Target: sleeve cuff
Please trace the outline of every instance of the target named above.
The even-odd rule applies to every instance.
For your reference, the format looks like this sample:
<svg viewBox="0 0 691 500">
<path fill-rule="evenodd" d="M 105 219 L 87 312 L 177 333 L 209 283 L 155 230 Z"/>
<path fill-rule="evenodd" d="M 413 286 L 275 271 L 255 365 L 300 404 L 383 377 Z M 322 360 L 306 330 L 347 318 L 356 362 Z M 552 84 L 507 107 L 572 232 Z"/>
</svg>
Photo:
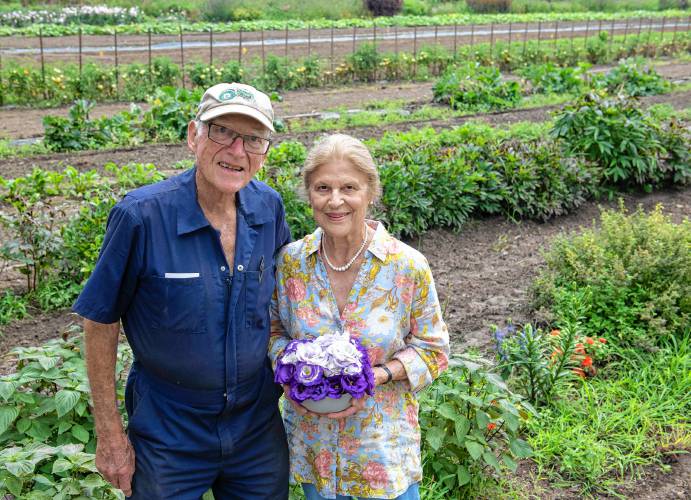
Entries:
<svg viewBox="0 0 691 500">
<path fill-rule="evenodd" d="M 427 366 L 414 347 L 408 345 L 408 347 L 394 354 L 392 359 L 398 359 L 403 365 L 407 375 L 411 392 L 418 392 L 428 386 L 432 382 L 432 378 Z"/>
</svg>

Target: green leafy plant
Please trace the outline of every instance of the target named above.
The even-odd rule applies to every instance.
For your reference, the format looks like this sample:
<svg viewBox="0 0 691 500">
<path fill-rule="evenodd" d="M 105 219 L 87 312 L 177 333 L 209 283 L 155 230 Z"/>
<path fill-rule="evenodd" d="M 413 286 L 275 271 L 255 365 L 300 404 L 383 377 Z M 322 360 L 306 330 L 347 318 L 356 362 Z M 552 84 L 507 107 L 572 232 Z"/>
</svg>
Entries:
<svg viewBox="0 0 691 500">
<path fill-rule="evenodd" d="M 519 71 L 520 75 L 530 82 L 532 91 L 536 93 L 577 93 L 584 86 L 583 75 L 585 71 L 585 66 L 573 67 L 562 67 L 556 66 L 553 62 L 540 65 L 529 65 Z"/>
<path fill-rule="evenodd" d="M 0 400 L 4 401 L 0 409 L 0 440 L 3 450 L 0 454 L 0 494 L 10 493 L 20 498 L 72 498 L 79 495 L 96 498 L 111 498 L 120 495 L 98 475 L 94 463 L 95 444 L 93 430 L 93 419 L 88 410 L 89 395 L 81 341 L 76 338 L 66 340 L 60 339 L 52 341 L 42 347 L 16 348 L 9 354 L 17 359 L 17 372 L 0 377 Z M 127 347 L 118 350 L 117 373 L 132 362 L 132 354 Z M 117 381 L 117 393 L 120 400 L 124 399 L 124 380 L 120 376 Z"/>
<path fill-rule="evenodd" d="M 592 77 L 592 84 L 597 89 L 604 89 L 611 94 L 622 93 L 631 96 L 641 96 L 656 95 L 669 91 L 671 84 L 657 73 L 654 68 L 645 65 L 641 59 L 627 59 L 622 61 L 614 68 L 603 75 L 596 75 Z"/>
<path fill-rule="evenodd" d="M 588 93 L 566 107 L 556 118 L 551 135 L 555 138 L 562 139 L 567 155 L 582 155 L 588 160 L 602 167 L 603 182 L 610 187 L 621 188 L 637 186 L 649 189 L 668 180 L 669 176 L 665 169 L 661 167 L 660 157 L 665 153 L 660 140 L 659 129 L 649 115 L 636 106 L 634 101 L 624 96 L 608 97 L 595 93 Z"/>
<path fill-rule="evenodd" d="M 592 337 L 605 337 L 615 353 L 625 349 L 651 350 L 670 337 L 681 338 L 688 329 L 691 311 L 691 255 L 688 251 L 691 241 L 691 224 L 687 221 L 675 225 L 662 212 L 660 206 L 648 215 L 641 210 L 629 215 L 622 207 L 617 211 L 602 211 L 599 226 L 585 231 L 579 235 L 558 237 L 546 257 L 547 266 L 535 283 L 533 291 L 535 307 L 548 309 L 554 317 L 560 318 L 568 314 L 573 296 L 584 296 L 583 305 L 587 313 L 581 327 Z"/>
<path fill-rule="evenodd" d="M 479 64 L 467 64 L 457 68 L 453 68 L 444 73 L 435 85 L 433 89 L 435 101 L 448 104 L 455 109 L 484 111 L 504 109 L 514 107 L 521 99 L 521 91 L 519 83 L 515 81 L 503 81 L 498 68 L 480 66 Z"/>
<path fill-rule="evenodd" d="M 421 395 L 419 417 L 423 435 L 422 452 L 425 476 L 445 486 L 460 498 L 476 495 L 481 487 L 493 481 L 491 470 L 500 474 L 506 469 L 515 471 L 517 466 L 516 459 L 528 457 L 532 452 L 529 446 L 518 435 L 521 423 L 535 413 L 531 406 L 509 390 L 502 379 L 491 368 L 491 363 L 480 358 L 469 357 L 451 359 L 450 368 L 434 384 Z"/>
</svg>

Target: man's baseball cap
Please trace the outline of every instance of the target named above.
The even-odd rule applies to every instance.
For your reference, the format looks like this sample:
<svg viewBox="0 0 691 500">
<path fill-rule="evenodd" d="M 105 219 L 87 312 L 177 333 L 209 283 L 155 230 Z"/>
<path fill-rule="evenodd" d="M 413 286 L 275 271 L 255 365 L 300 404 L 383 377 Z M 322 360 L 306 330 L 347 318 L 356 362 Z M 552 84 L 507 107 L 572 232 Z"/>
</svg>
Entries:
<svg viewBox="0 0 691 500">
<path fill-rule="evenodd" d="M 270 99 L 266 94 L 249 85 L 238 83 L 221 83 L 208 88 L 203 95 L 198 108 L 196 119 L 206 122 L 217 117 L 228 114 L 241 114 L 254 118 L 274 133 L 273 121 L 274 115 Z"/>
</svg>

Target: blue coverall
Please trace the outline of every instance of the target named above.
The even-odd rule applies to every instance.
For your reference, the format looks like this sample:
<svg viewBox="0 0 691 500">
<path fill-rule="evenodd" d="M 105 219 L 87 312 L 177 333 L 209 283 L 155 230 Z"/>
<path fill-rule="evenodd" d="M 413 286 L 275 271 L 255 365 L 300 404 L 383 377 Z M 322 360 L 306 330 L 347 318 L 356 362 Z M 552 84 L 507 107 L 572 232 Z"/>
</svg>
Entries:
<svg viewBox="0 0 691 500">
<path fill-rule="evenodd" d="M 128 434 L 135 450 L 136 462 L 131 499 L 199 499 L 208 488 L 213 488 L 216 499 L 283 499 L 288 497 L 288 456 L 284 428 L 276 405 L 281 389 L 275 384 L 267 355 L 269 332 L 269 306 L 274 287 L 274 258 L 279 248 L 291 239 L 279 194 L 255 179 L 236 194 L 237 230 L 234 263 L 226 262 L 218 232 L 208 223 L 196 199 L 195 168 L 176 177 L 132 191 L 111 210 L 99 259 L 91 276 L 73 308 L 81 316 L 100 323 L 122 322 L 135 359 L 129 375 L 126 391 L 126 407 L 129 417 Z"/>
</svg>

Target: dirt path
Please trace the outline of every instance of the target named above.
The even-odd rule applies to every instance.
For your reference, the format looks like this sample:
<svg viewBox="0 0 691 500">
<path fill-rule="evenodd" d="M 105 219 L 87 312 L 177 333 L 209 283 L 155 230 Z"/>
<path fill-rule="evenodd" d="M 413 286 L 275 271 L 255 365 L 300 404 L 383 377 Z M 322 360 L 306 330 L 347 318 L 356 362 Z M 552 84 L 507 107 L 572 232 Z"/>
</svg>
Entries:
<svg viewBox="0 0 691 500">
<path fill-rule="evenodd" d="M 343 87 L 288 91 L 282 94 L 283 101 L 274 105 L 276 116 L 280 118 L 288 116 L 318 112 L 338 108 L 354 109 L 364 107 L 368 102 L 392 100 L 402 100 L 408 103 L 431 103 L 433 82 L 386 82 L 381 83 Z M 26 108 L 0 108 L 0 138 L 21 139 L 43 136 L 44 131 L 41 119 L 48 114 L 62 116 L 67 116 L 69 105 L 57 108 L 38 109 Z M 655 66 L 656 70 L 663 76 L 673 82 L 691 78 L 691 62 L 665 61 Z M 92 113 L 92 117 L 111 116 L 121 111 L 129 109 L 130 103 L 97 104 Z M 592 69 L 597 72 L 605 71 L 612 66 L 599 66 Z M 146 103 L 139 103 L 142 107 L 146 108 Z"/>
</svg>

